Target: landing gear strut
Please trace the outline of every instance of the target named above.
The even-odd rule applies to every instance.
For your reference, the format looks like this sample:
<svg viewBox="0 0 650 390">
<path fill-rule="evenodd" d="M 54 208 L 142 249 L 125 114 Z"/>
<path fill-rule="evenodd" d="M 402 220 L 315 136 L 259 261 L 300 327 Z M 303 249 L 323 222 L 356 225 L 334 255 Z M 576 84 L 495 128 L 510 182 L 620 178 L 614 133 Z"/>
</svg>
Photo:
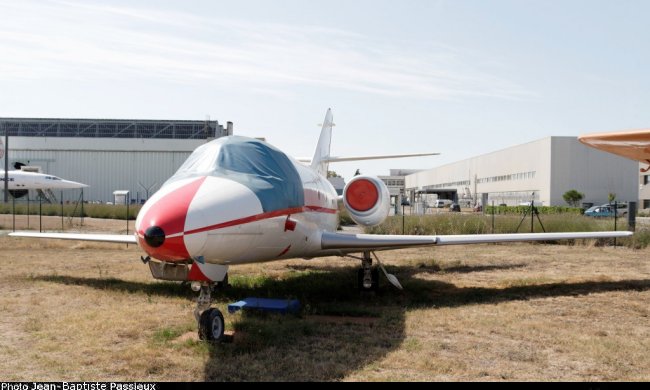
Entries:
<svg viewBox="0 0 650 390">
<path fill-rule="evenodd" d="M 367 251 L 363 253 L 362 264 L 361 268 L 358 271 L 358 287 L 361 292 L 374 292 L 378 291 L 379 285 L 379 272 L 377 268 L 372 266 L 372 258 L 370 252 Z"/>
<path fill-rule="evenodd" d="M 212 287 L 210 283 L 206 282 L 202 282 L 196 286 L 200 292 L 199 296 L 197 300 L 197 305 L 194 314 L 198 324 L 198 332 L 200 340 L 215 341 L 220 341 L 223 339 L 225 324 L 222 313 L 216 308 L 211 308 L 211 293 Z M 195 285 L 192 288 L 196 290 Z"/>
<path fill-rule="evenodd" d="M 362 266 L 358 272 L 358 284 L 360 292 L 374 292 L 378 291 L 379 285 L 379 271 L 378 267 L 372 267 L 372 256 L 374 256 L 377 261 L 378 266 L 379 266 L 389 282 L 394 286 L 400 290 L 404 290 L 396 276 L 395 275 L 389 274 L 384 267 L 375 253 L 366 250 L 363 254 L 363 258 L 360 258 L 362 262 Z"/>
</svg>

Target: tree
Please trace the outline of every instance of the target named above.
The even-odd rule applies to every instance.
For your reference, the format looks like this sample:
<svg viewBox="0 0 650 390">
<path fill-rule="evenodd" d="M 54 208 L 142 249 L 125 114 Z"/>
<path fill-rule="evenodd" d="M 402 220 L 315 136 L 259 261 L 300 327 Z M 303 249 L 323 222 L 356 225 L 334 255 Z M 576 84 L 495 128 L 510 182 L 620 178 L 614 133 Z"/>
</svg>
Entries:
<svg viewBox="0 0 650 390">
<path fill-rule="evenodd" d="M 609 193 L 608 196 L 608 203 L 612 204 L 615 200 L 616 198 L 616 194 L 614 193 Z"/>
<path fill-rule="evenodd" d="M 578 207 L 580 202 L 584 197 L 584 194 L 577 191 L 577 190 L 573 189 L 568 191 L 563 194 L 563 199 L 570 205 L 574 207 Z"/>
<path fill-rule="evenodd" d="M 334 171 L 329 171 L 328 169 L 327 176 L 328 178 L 333 177 L 342 177 Z"/>
</svg>

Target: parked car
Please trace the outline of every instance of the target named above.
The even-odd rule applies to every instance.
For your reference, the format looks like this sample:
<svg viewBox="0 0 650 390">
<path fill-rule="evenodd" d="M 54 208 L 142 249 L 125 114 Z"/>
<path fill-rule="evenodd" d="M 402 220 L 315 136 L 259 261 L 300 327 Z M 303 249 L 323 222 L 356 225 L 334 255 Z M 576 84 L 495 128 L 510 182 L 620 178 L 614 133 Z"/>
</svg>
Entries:
<svg viewBox="0 0 650 390">
<path fill-rule="evenodd" d="M 449 211 L 454 212 L 460 212 L 461 210 L 460 205 L 456 203 L 452 203 L 449 207 Z"/>
<path fill-rule="evenodd" d="M 603 206 L 595 206 L 588 208 L 586 212 L 585 210 L 585 215 L 588 217 L 613 217 L 614 215 L 614 207 L 610 207 L 609 205 L 605 205 Z"/>
<path fill-rule="evenodd" d="M 617 216 L 619 217 L 627 215 L 628 210 L 627 206 L 628 207 L 627 203 L 617 203 L 616 206 Z M 604 204 L 600 206 L 607 207 L 611 207 L 613 210 L 615 205 L 612 203 L 607 203 L 609 204 Z"/>
<path fill-rule="evenodd" d="M 439 199 L 435 201 L 434 206 L 436 208 L 443 208 L 448 206 L 452 204 L 453 203 L 452 200 L 444 199 Z"/>
</svg>

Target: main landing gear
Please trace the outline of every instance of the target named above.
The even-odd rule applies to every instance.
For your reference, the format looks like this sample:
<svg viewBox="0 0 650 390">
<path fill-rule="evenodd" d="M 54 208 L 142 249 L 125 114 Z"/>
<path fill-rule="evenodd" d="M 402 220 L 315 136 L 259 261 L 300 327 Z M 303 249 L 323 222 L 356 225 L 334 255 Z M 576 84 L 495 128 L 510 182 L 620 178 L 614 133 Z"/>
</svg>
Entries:
<svg viewBox="0 0 650 390">
<path fill-rule="evenodd" d="M 378 291 L 379 287 L 379 272 L 377 268 L 372 266 L 372 258 L 369 252 L 364 252 L 361 267 L 358 271 L 357 280 L 358 278 L 358 287 L 361 292 L 374 292 Z"/>
<path fill-rule="evenodd" d="M 198 329 L 199 339 L 214 342 L 222 341 L 224 336 L 225 324 L 224 318 L 219 309 L 210 307 L 211 303 L 211 297 L 212 285 L 208 282 L 192 282 L 192 289 L 196 291 L 200 291 L 196 308 L 194 312 L 198 325 Z"/>
<path fill-rule="evenodd" d="M 401 290 L 403 289 L 397 278 L 393 275 L 388 273 L 381 263 L 375 252 L 365 251 L 360 259 L 362 263 L 361 267 L 358 271 L 358 287 L 361 292 L 374 292 L 378 291 L 379 285 L 379 271 L 378 266 L 383 272 L 387 279 L 392 285 Z M 372 265 L 373 260 L 372 255 L 377 261 L 378 267 L 374 267 Z"/>
</svg>

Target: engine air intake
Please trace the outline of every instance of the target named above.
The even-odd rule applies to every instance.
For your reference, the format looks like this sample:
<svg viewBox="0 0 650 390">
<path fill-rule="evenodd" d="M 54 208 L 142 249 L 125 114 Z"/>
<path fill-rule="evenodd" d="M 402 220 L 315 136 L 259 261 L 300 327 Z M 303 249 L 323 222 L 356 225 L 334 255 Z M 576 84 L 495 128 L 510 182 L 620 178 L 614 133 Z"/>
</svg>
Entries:
<svg viewBox="0 0 650 390">
<path fill-rule="evenodd" d="M 351 183 L 346 192 L 346 199 L 351 208 L 357 211 L 367 211 L 374 207 L 379 197 L 378 191 L 375 185 L 368 180 L 361 179 Z"/>
</svg>

